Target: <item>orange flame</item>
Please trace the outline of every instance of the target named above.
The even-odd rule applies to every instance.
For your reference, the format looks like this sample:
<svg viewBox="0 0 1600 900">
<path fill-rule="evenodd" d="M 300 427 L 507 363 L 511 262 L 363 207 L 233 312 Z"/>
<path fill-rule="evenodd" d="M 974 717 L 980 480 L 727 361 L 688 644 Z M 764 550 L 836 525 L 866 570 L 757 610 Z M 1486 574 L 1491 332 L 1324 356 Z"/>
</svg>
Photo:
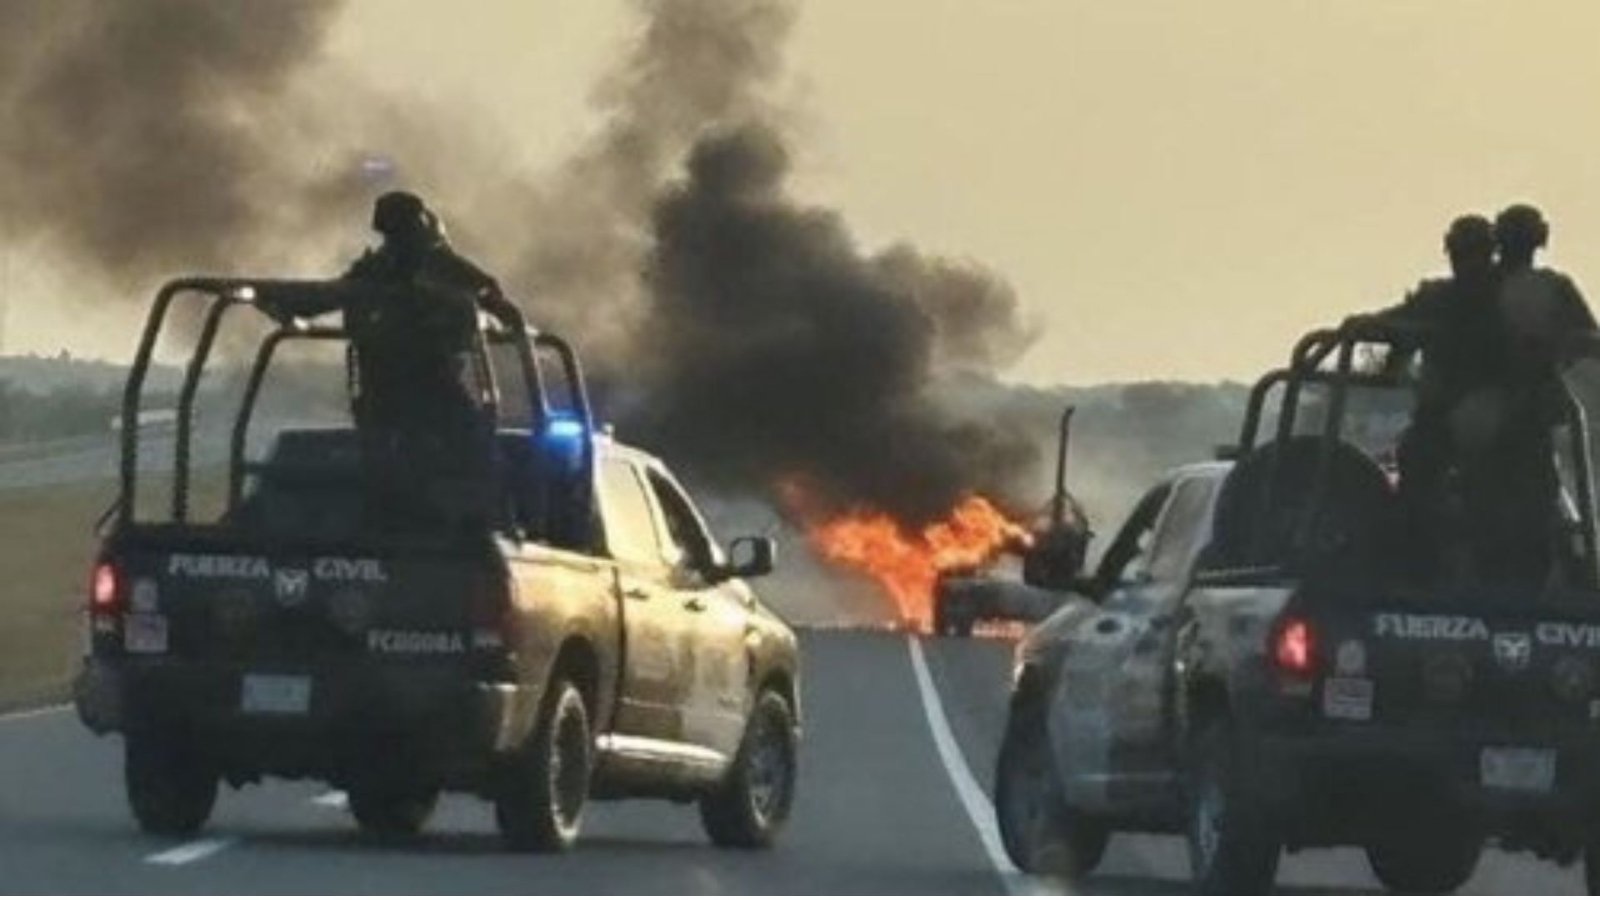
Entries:
<svg viewBox="0 0 1600 900">
<path fill-rule="evenodd" d="M 865 573 L 876 581 L 896 605 L 903 620 L 923 629 L 929 628 L 935 584 L 941 571 L 983 566 L 1009 547 L 1028 544 L 1031 539 L 1026 529 L 1009 519 L 990 500 L 974 494 L 963 498 L 944 518 L 915 531 L 909 531 L 885 513 L 865 511 L 839 516 L 812 527 L 807 536 L 824 559 Z"/>
</svg>

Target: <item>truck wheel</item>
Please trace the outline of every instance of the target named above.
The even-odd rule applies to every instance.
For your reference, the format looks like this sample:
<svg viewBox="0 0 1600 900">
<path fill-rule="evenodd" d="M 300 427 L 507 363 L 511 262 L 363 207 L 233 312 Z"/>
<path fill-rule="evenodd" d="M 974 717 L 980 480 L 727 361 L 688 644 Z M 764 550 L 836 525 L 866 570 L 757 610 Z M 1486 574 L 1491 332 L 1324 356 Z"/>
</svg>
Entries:
<svg viewBox="0 0 1600 900">
<path fill-rule="evenodd" d="M 1003 739 L 996 772 L 995 789 L 996 817 L 1004 848 L 1012 862 L 1024 872 L 1074 878 L 1091 873 L 1101 861 L 1111 833 L 1102 821 L 1066 805 L 1052 759 L 1042 710 L 1034 711 L 1023 708 L 1014 712 Z"/>
<path fill-rule="evenodd" d="M 128 735 L 125 741 L 124 775 L 127 798 L 134 816 L 144 833 L 167 837 L 184 837 L 196 833 L 210 817 L 218 791 L 218 780 L 214 771 L 186 740 L 178 737 L 147 733 Z"/>
<path fill-rule="evenodd" d="M 1268 822 L 1263 803 L 1254 790 L 1248 768 L 1240 764 L 1234 731 L 1224 719 L 1205 726 L 1191 748 L 1186 787 L 1188 846 L 1193 880 L 1198 891 L 1207 894 L 1264 894 L 1273 886 L 1281 848 Z"/>
<path fill-rule="evenodd" d="M 1415 895 L 1436 895 L 1453 893 L 1470 879 L 1478 863 L 1484 841 L 1476 832 L 1452 827 L 1446 822 L 1420 823 L 1404 833 L 1373 843 L 1365 849 L 1371 871 L 1386 888 L 1395 893 Z"/>
<path fill-rule="evenodd" d="M 721 784 L 701 798 L 699 806 L 703 825 L 712 842 L 719 846 L 757 849 L 770 847 L 788 818 L 794 798 L 798 759 L 794 722 L 788 703 L 776 692 L 764 689 L 757 698 L 738 752 Z"/>
<path fill-rule="evenodd" d="M 557 677 L 549 687 L 535 728 L 524 745 L 506 763 L 495 796 L 496 821 L 506 845 L 512 849 L 539 852 L 564 852 L 576 842 L 589 789 L 593 763 L 593 738 L 583 695 L 571 681 Z"/>
<path fill-rule="evenodd" d="M 435 788 L 423 786 L 378 782 L 350 786 L 347 791 L 349 809 L 361 830 L 382 842 L 393 842 L 415 837 L 421 830 L 435 808 L 440 792 Z"/>
</svg>

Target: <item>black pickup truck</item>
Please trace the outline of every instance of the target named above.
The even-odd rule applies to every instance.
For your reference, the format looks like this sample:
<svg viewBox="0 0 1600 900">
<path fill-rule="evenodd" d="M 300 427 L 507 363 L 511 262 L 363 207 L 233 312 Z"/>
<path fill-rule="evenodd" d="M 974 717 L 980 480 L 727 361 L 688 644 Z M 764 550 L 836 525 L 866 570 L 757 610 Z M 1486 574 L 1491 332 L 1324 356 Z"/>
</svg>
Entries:
<svg viewBox="0 0 1600 900">
<path fill-rule="evenodd" d="M 1583 857 L 1591 892 L 1600 887 L 1600 588 L 1587 416 L 1572 384 L 1562 446 L 1564 499 L 1551 513 L 1563 563 L 1546 584 L 1512 589 L 1469 583 L 1420 586 L 1395 572 L 1408 540 L 1374 421 L 1404 419 L 1410 403 L 1379 404 L 1372 398 L 1415 386 L 1403 372 L 1368 372 L 1355 365 L 1358 347 L 1386 343 L 1384 334 L 1316 332 L 1299 345 L 1289 368 L 1269 374 L 1255 387 L 1239 448 L 1226 460 L 1180 468 L 1147 493 L 1069 602 L 1020 643 L 1008 722 L 997 773 L 997 812 L 1006 848 L 1019 868 L 1076 876 L 1092 871 L 1116 830 L 1186 834 L 1196 888 L 1210 892 L 1260 893 L 1272 886 L 1281 852 L 1335 845 L 1361 846 L 1382 883 L 1406 894 L 1451 892 L 1469 879 L 1487 841 L 1567 865 Z M 1278 396 L 1276 438 L 1259 440 L 1269 396 Z"/>
<path fill-rule="evenodd" d="M 768 846 L 784 823 L 794 797 L 800 713 L 796 638 L 744 582 L 772 568 L 771 541 L 745 537 L 732 545 L 744 560 L 731 564 L 682 486 L 659 461 L 594 432 L 576 356 L 560 339 L 519 327 L 484 325 L 475 366 L 497 420 L 516 393 L 526 427 L 496 427 L 499 515 L 479 528 L 394 528 L 364 506 L 361 443 L 350 428 L 282 430 L 263 460 L 246 460 L 252 413 L 276 349 L 286 341 L 346 342 L 341 328 L 296 321 L 278 325 L 260 344 L 234 424 L 226 501 L 215 518 L 195 513 L 186 451 L 198 385 L 225 312 L 275 299 L 351 288 L 337 283 L 187 280 L 162 289 L 128 380 L 123 421 L 134 424 L 155 340 L 175 299 L 200 299 L 207 310 L 180 395 L 170 503 L 149 511 L 138 505 L 138 435 L 125 431 L 121 497 L 108 519 L 87 605 L 90 648 L 75 694 L 81 718 L 94 732 L 123 734 L 128 800 L 141 827 L 153 833 L 186 834 L 204 825 L 222 783 L 238 786 L 269 776 L 322 780 L 343 789 L 357 824 L 382 839 L 410 836 L 422 827 L 441 791 L 466 791 L 491 801 L 508 846 L 559 851 L 574 843 L 588 798 L 653 797 L 699 802 L 706 830 L 719 845 Z"/>
</svg>

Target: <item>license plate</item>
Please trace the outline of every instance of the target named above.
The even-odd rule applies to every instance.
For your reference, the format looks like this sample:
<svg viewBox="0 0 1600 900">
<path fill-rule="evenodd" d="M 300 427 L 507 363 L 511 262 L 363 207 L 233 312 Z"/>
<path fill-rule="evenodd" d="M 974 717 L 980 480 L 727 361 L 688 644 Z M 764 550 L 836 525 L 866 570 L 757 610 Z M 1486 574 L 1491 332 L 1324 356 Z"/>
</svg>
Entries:
<svg viewBox="0 0 1600 900">
<path fill-rule="evenodd" d="M 1371 719 L 1375 684 L 1370 679 L 1358 678 L 1327 678 L 1323 685 L 1323 712 L 1329 718 L 1363 721 Z"/>
<path fill-rule="evenodd" d="M 168 623 L 165 616 L 157 614 L 136 614 L 128 614 L 124 619 L 124 646 L 128 653 L 150 654 L 165 653 L 168 649 Z"/>
<path fill-rule="evenodd" d="M 1481 751 L 1480 760 L 1481 783 L 1483 787 L 1527 792 L 1546 793 L 1552 790 L 1555 784 L 1557 755 L 1553 749 L 1514 748 L 1486 748 Z"/>
<path fill-rule="evenodd" d="M 311 693 L 311 679 L 306 676 L 247 674 L 243 678 L 240 704 L 242 712 L 249 713 L 287 715 L 302 715 L 308 713 Z"/>
</svg>

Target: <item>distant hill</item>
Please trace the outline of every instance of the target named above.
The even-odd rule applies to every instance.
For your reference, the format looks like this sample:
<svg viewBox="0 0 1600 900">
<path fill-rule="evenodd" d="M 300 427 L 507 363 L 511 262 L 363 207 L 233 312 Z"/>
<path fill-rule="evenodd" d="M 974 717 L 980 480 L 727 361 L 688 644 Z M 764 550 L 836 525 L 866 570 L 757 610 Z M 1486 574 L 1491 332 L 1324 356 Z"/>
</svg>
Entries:
<svg viewBox="0 0 1600 900">
<path fill-rule="evenodd" d="M 32 355 L 0 355 L 0 379 L 15 388 L 35 393 L 44 393 L 59 387 L 69 386 L 97 391 L 121 389 L 127 373 L 127 364 L 95 359 L 75 358 L 64 351 L 56 356 Z M 148 382 L 155 390 L 176 390 L 181 374 L 179 367 L 170 365 L 157 365 L 152 367 Z"/>
<path fill-rule="evenodd" d="M 941 381 L 934 390 L 939 403 L 960 417 L 1024 432 L 1039 452 L 1033 469 L 1015 474 L 1016 494 L 1044 503 L 1050 495 L 1057 419 L 1068 402 L 1078 406 L 1069 469 L 1069 484 L 1086 505 L 1101 531 L 1109 528 L 1142 489 L 1167 468 L 1211 457 L 1217 446 L 1235 441 L 1249 387 L 1238 383 L 1139 382 L 1085 386 L 1044 386 L 1004 383 L 977 376 L 955 376 Z M 105 361 L 28 355 L 0 357 L 0 441 L 41 440 L 104 432 L 118 409 L 126 366 Z M 324 388 L 289 392 L 272 405 L 304 403 L 326 408 L 335 401 Z M 153 370 L 150 386 L 157 395 L 176 391 L 180 371 L 168 365 Z M 208 383 L 216 387 L 231 380 L 225 377 Z"/>
<path fill-rule="evenodd" d="M 1249 386 L 1235 382 L 1206 384 L 1162 381 L 1050 387 L 999 383 L 982 377 L 950 378 L 939 386 L 938 397 L 952 411 L 1030 434 L 1039 454 L 1032 472 L 1020 473 L 1019 495 L 1036 497 L 1041 507 L 1048 499 L 1053 486 L 1056 437 L 1060 414 L 1068 403 L 1076 406 L 1068 468 L 1068 486 L 1086 507 L 1098 531 L 1113 529 L 1123 513 L 1160 474 L 1176 466 L 1213 458 L 1218 447 L 1236 442 L 1248 399 Z"/>
<path fill-rule="evenodd" d="M 35 393 L 45 393 L 65 385 L 92 390 L 103 390 L 120 385 L 125 377 L 126 366 L 105 361 L 76 359 L 64 354 L 57 356 L 40 356 L 31 354 L 22 356 L 0 356 L 0 379 L 15 388 Z"/>
<path fill-rule="evenodd" d="M 72 358 L 64 353 L 57 356 L 0 356 L 0 443 L 36 442 L 106 433 L 119 410 L 127 368 L 124 364 Z M 179 370 L 170 366 L 153 367 L 148 384 L 158 406 L 162 394 L 174 394 L 179 382 Z"/>
</svg>

